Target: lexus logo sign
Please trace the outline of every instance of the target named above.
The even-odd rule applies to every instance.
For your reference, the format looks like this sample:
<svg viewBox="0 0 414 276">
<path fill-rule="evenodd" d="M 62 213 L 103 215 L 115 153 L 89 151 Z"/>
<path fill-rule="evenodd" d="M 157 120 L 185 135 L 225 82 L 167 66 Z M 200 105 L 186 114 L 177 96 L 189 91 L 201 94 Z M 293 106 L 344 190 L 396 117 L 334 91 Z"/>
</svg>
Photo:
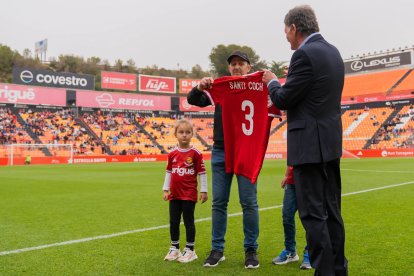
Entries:
<svg viewBox="0 0 414 276">
<path fill-rule="evenodd" d="M 389 67 L 400 65 L 400 57 L 398 56 L 393 56 L 395 57 L 384 58 L 380 58 L 372 59 L 361 61 L 362 60 L 353 61 L 351 64 L 351 69 L 355 71 L 358 71 L 364 68 L 364 69 L 368 69 L 371 67 L 376 67 L 380 66 Z"/>
<path fill-rule="evenodd" d="M 353 73 L 363 71 L 373 70 L 380 69 L 395 67 L 412 64 L 411 59 L 411 52 L 403 52 L 401 53 L 393 54 L 389 54 L 368 58 L 358 59 L 360 60 L 349 61 L 344 63 L 345 67 L 345 73 Z"/>
<path fill-rule="evenodd" d="M 30 84 L 33 80 L 33 76 L 32 72 L 28 71 L 29 70 L 25 70 L 20 73 L 20 78 L 23 83 Z"/>
<path fill-rule="evenodd" d="M 362 69 L 363 67 L 363 62 L 359 60 L 355 61 L 354 60 L 351 64 L 351 69 L 354 71 L 358 71 Z"/>
</svg>

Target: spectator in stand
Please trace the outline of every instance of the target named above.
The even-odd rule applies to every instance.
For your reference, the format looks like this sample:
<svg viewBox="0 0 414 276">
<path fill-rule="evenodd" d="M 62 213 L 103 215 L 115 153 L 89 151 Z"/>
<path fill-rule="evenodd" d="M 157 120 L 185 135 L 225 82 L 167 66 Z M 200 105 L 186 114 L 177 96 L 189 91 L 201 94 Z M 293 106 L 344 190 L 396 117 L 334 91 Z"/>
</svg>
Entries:
<svg viewBox="0 0 414 276">
<path fill-rule="evenodd" d="M 104 143 L 102 141 L 101 146 L 101 154 L 106 154 L 106 148 Z"/>
<path fill-rule="evenodd" d="M 112 140 L 112 145 L 117 145 L 118 141 L 118 137 L 115 135 L 113 135 Z"/>
</svg>

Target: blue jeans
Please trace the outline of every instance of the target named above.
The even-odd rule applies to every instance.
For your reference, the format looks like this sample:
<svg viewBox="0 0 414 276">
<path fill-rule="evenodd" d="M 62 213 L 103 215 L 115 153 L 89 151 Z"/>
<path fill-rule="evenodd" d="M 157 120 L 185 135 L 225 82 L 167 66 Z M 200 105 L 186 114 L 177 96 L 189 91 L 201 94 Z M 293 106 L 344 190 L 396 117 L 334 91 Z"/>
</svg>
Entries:
<svg viewBox="0 0 414 276">
<path fill-rule="evenodd" d="M 296 252 L 296 245 L 295 236 L 296 232 L 295 225 L 295 216 L 297 209 L 296 197 L 295 184 L 287 184 L 285 187 L 284 194 L 282 212 L 282 217 L 284 232 L 285 242 L 284 240 L 285 249 L 290 253 Z"/>
<path fill-rule="evenodd" d="M 233 173 L 225 173 L 225 157 L 224 150 L 213 147 L 212 154 L 212 194 L 213 198 L 212 203 L 212 250 L 224 251 L 226 229 L 227 227 L 227 210 L 230 194 Z M 243 217 L 244 245 L 244 249 L 258 249 L 257 239 L 259 234 L 259 219 L 257 197 L 257 183 L 253 184 L 245 177 L 241 176 L 237 176 L 238 187 L 240 203 L 242 207 Z"/>
</svg>

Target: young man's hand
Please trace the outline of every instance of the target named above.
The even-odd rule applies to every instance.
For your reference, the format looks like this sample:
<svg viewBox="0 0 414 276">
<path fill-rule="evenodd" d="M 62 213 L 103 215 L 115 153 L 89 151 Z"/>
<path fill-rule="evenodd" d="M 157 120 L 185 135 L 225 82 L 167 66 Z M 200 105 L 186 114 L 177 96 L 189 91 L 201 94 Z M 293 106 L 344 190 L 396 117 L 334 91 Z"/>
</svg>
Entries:
<svg viewBox="0 0 414 276">
<path fill-rule="evenodd" d="M 281 184 L 281 188 L 284 189 L 287 184 L 286 182 L 287 178 L 286 176 L 282 179 Z"/>
</svg>

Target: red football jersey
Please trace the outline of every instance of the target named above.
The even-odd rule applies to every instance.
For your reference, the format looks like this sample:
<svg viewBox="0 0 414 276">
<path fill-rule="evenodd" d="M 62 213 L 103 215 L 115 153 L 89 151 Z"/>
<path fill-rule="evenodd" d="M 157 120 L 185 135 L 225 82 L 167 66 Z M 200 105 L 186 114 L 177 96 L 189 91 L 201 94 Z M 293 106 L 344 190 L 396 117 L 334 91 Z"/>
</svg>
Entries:
<svg viewBox="0 0 414 276">
<path fill-rule="evenodd" d="M 222 105 L 222 114 L 225 148 L 225 154 L 226 172 L 229 173 L 233 172 L 237 175 L 242 175 L 250 179 L 252 183 L 255 183 L 260 172 L 262 165 L 268 142 L 272 118 L 281 116 L 280 110 L 274 106 L 269 97 L 267 87 L 262 81 L 263 72 L 256 72 L 248 75 L 224 77 L 214 80 L 212 88 L 204 92 L 208 95 L 212 103 Z"/>
<path fill-rule="evenodd" d="M 202 155 L 198 150 L 193 147 L 186 149 L 182 149 L 177 147 L 168 154 L 168 158 L 166 172 L 171 173 L 170 192 L 169 200 L 188 200 L 197 202 L 197 176 L 200 174 L 205 174 L 206 172 Z"/>
<path fill-rule="evenodd" d="M 286 178 L 286 184 L 293 185 L 294 183 L 294 177 L 293 166 L 289 166 L 287 169 L 286 176 L 285 174 Z"/>
</svg>

